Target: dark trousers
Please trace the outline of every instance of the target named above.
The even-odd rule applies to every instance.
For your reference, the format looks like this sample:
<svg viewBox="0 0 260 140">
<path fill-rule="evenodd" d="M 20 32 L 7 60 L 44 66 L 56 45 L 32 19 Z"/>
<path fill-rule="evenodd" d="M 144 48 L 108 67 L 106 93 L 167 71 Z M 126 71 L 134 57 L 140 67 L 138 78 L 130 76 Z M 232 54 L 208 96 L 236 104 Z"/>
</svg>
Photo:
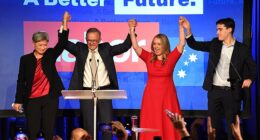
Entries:
<svg viewBox="0 0 260 140">
<path fill-rule="evenodd" d="M 216 129 L 216 140 L 223 140 L 227 139 L 229 140 L 233 140 L 232 132 L 231 128 L 231 124 L 235 122 L 235 115 L 237 115 L 239 113 L 240 109 L 240 100 L 236 98 L 235 97 L 234 93 L 230 88 L 229 90 L 225 89 L 215 89 L 213 88 L 212 90 L 208 92 L 208 106 L 209 114 L 211 118 L 212 123 L 212 127 Z M 228 134 L 227 137 L 229 138 L 224 137 L 223 121 L 223 117 L 225 117 L 226 122 L 227 134 Z"/>
<path fill-rule="evenodd" d="M 58 98 L 52 98 L 48 95 L 42 97 L 31 99 L 29 99 L 27 104 L 25 108 L 25 114 L 27 119 L 28 135 L 29 139 L 31 140 L 35 140 L 37 139 L 37 135 L 39 134 L 41 126 L 42 126 L 42 130 L 45 140 L 52 140 L 54 135 L 55 122 L 56 118 L 56 114 L 58 107 Z"/>
<path fill-rule="evenodd" d="M 80 100 L 80 108 L 82 115 L 83 124 L 83 128 L 89 132 L 92 136 L 93 138 L 94 134 L 94 101 L 92 100 Z M 98 100 L 97 103 L 97 127 L 98 129 L 99 123 L 110 123 L 112 120 L 113 115 L 112 111 L 112 100 Z M 103 132 L 102 135 L 102 140 L 111 140 L 112 138 L 112 134 L 110 133 Z M 107 88 L 102 88 L 102 90 L 105 90 L 109 88 Z M 84 89 L 86 89 L 85 87 Z"/>
</svg>

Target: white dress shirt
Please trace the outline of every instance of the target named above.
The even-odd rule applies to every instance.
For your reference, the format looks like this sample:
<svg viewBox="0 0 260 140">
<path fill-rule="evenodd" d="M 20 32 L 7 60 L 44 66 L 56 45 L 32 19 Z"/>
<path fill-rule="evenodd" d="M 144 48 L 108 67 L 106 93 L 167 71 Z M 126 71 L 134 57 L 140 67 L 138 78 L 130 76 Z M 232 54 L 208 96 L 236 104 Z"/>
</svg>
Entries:
<svg viewBox="0 0 260 140">
<path fill-rule="evenodd" d="M 108 72 L 101 57 L 98 52 L 98 48 L 96 48 L 95 51 L 95 55 L 97 67 L 97 73 L 98 77 L 97 79 L 98 85 L 99 87 L 106 86 L 110 84 L 108 73 Z M 88 56 L 86 60 L 84 71 L 83 80 L 83 87 L 91 87 L 92 79 L 92 75 L 90 65 L 91 54 L 91 50 L 89 50 Z M 91 61 L 93 61 L 92 59 Z"/>
<path fill-rule="evenodd" d="M 216 71 L 213 78 L 213 85 L 220 86 L 226 86 L 231 87 L 231 85 L 229 81 L 227 80 L 230 78 L 229 71 L 231 61 L 231 57 L 234 49 L 235 40 L 230 46 L 227 46 L 227 45 L 223 43 L 221 53 L 220 59 L 216 68 Z"/>
</svg>

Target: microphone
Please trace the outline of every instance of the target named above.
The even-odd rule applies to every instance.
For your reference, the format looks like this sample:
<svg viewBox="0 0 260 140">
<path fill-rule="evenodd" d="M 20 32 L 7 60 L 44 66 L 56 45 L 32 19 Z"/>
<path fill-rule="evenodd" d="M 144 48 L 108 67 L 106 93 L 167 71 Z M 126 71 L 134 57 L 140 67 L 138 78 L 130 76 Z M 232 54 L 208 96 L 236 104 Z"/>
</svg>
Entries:
<svg viewBox="0 0 260 140">
<path fill-rule="evenodd" d="M 233 68 L 239 79 L 240 82 L 242 80 L 241 76 L 238 71 L 237 69 L 233 64 L 231 60 L 230 59 L 230 63 Z"/>
<path fill-rule="evenodd" d="M 99 59 L 97 59 L 97 65 L 95 75 L 94 77 L 95 81 L 95 87 L 96 85 L 96 79 L 98 71 L 99 63 Z M 98 88 L 97 86 L 96 88 Z"/>
<path fill-rule="evenodd" d="M 90 57 L 89 62 L 89 66 L 91 71 L 91 75 L 92 79 L 91 86 L 92 91 L 94 91 L 95 78 L 94 80 L 93 75 L 93 71 L 92 70 L 91 63 L 92 59 Z"/>
<path fill-rule="evenodd" d="M 237 80 L 240 81 L 242 80 L 242 78 L 237 69 L 232 62 L 230 58 L 230 64 L 232 68 L 233 68 L 235 72 L 238 77 L 238 79 L 234 79 L 228 78 L 227 81 L 229 82 L 233 82 L 234 80 L 237 81 Z M 216 70 L 216 65 L 214 64 L 212 59 L 209 59 L 210 62 L 214 67 Z M 214 57 L 216 60 L 216 57 L 214 53 L 211 53 L 212 57 Z"/>
<path fill-rule="evenodd" d="M 99 59 L 97 59 L 97 66 L 95 74 L 95 79 L 98 71 L 99 63 Z"/>
<path fill-rule="evenodd" d="M 92 59 L 90 57 L 89 62 L 90 69 L 91 71 L 92 81 L 91 85 L 92 91 L 95 91 L 96 87 L 97 89 L 96 84 L 96 79 L 99 65 L 99 59 L 97 59 L 97 65 L 95 73 L 95 75 L 93 75 L 93 73 L 91 63 Z"/>
</svg>

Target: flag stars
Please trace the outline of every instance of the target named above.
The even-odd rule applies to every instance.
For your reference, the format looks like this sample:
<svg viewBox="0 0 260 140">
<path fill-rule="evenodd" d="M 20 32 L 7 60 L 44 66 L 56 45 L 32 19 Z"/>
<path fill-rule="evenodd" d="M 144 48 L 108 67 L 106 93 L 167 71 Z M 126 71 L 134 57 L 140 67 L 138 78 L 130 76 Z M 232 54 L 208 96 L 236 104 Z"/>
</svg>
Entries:
<svg viewBox="0 0 260 140">
<path fill-rule="evenodd" d="M 177 75 L 180 77 L 178 78 L 184 78 L 186 76 L 186 72 L 181 69 L 180 72 L 179 70 Z"/>
<path fill-rule="evenodd" d="M 189 72 L 189 71 L 186 70 L 190 68 L 190 66 L 194 65 L 192 64 L 196 64 L 195 62 L 199 61 L 198 57 L 196 53 L 189 53 L 189 51 L 185 49 L 183 53 L 186 52 L 187 55 L 185 56 L 188 58 L 186 58 L 182 61 L 183 67 L 181 67 L 185 69 L 180 69 L 177 71 L 177 75 L 180 79 L 184 79 L 188 78 L 190 73 Z M 189 73 L 187 74 L 186 72 L 187 72 Z"/>
<path fill-rule="evenodd" d="M 190 62 L 196 62 L 198 58 L 196 57 L 198 56 L 192 53 L 193 54 L 189 55 L 189 58 Z"/>
<path fill-rule="evenodd" d="M 189 62 L 188 61 L 184 61 L 184 65 L 187 66 L 189 65 Z"/>
</svg>

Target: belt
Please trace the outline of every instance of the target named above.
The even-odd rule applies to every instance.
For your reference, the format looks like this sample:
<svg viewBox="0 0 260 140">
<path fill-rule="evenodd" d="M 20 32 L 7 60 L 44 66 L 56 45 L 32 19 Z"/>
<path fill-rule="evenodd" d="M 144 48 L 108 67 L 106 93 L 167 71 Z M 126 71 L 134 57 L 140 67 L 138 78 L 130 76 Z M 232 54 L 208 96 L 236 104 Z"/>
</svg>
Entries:
<svg viewBox="0 0 260 140">
<path fill-rule="evenodd" d="M 213 89 L 222 90 L 231 90 L 231 87 L 225 86 L 219 86 L 213 85 L 212 87 Z"/>
<path fill-rule="evenodd" d="M 97 90 L 110 89 L 111 89 L 111 85 L 107 85 L 105 86 L 101 86 L 97 88 Z M 91 90 L 93 88 L 89 87 L 83 87 L 83 90 Z"/>
</svg>

